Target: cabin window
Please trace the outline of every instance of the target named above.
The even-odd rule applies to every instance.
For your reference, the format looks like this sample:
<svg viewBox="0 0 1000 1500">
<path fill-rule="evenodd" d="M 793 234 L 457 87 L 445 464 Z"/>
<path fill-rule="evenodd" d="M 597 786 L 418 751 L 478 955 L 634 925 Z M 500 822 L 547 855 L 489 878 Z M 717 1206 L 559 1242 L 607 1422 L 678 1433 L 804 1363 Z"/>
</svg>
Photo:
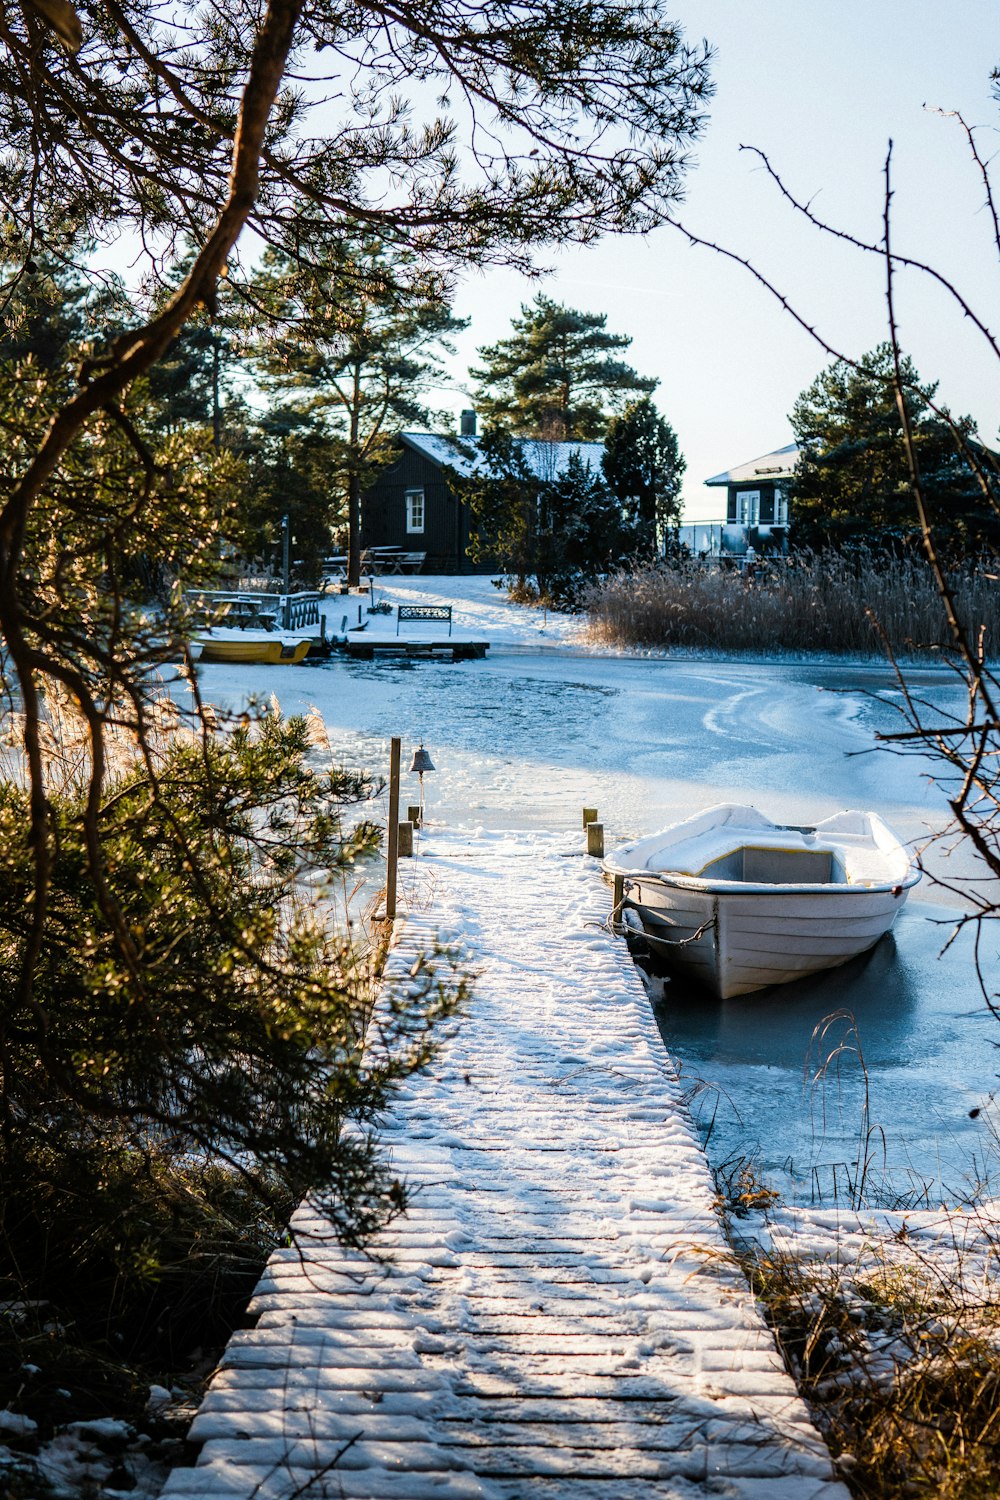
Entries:
<svg viewBox="0 0 1000 1500">
<path fill-rule="evenodd" d="M 408 534 L 424 533 L 425 498 L 423 489 L 410 489 L 405 491 L 406 519 L 406 528 Z"/>
<path fill-rule="evenodd" d="M 738 521 L 743 525 L 752 526 L 759 524 L 760 510 L 760 490 L 745 490 L 737 492 L 738 512 Z"/>
</svg>

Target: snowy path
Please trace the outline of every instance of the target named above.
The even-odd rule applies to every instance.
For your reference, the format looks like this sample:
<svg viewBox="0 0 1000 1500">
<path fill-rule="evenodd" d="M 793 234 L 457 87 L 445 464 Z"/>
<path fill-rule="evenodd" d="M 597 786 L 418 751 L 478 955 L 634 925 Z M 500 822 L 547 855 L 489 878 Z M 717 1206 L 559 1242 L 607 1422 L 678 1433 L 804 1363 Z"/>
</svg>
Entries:
<svg viewBox="0 0 1000 1500">
<path fill-rule="evenodd" d="M 322 1225 L 301 1210 L 297 1230 L 308 1237 L 305 1262 L 294 1250 L 276 1251 L 257 1291 L 257 1328 L 235 1336 L 190 1433 L 202 1446 L 196 1468 L 174 1471 L 163 1494 L 171 1500 L 287 1500 L 293 1496 L 381 1500 L 681 1500 L 720 1495 L 749 1500 L 847 1500 L 742 1281 L 726 1264 L 706 1160 L 692 1132 L 638 978 L 622 948 L 600 929 L 609 901 L 592 863 L 578 856 L 567 835 L 431 835 L 408 876 L 426 909 L 411 915 L 394 962 L 402 973 L 414 948 L 438 930 L 465 942 L 480 975 L 472 1005 L 432 1072 L 410 1083 L 386 1132 L 396 1165 L 419 1190 L 409 1214 L 384 1235 L 380 1247 L 395 1258 L 388 1270 L 322 1241 Z"/>
</svg>

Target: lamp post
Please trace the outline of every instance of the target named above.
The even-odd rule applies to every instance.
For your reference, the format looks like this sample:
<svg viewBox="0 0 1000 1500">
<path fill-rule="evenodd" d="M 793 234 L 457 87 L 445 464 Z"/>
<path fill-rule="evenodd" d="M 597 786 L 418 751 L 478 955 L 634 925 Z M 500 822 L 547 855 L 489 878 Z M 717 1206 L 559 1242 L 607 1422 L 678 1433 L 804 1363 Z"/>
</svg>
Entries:
<svg viewBox="0 0 1000 1500">
<path fill-rule="evenodd" d="M 291 565 L 290 546 L 291 542 L 289 513 L 285 513 L 282 519 L 282 562 L 283 588 L 284 594 L 282 612 L 282 628 L 288 630 L 290 623 L 290 573 Z"/>
</svg>

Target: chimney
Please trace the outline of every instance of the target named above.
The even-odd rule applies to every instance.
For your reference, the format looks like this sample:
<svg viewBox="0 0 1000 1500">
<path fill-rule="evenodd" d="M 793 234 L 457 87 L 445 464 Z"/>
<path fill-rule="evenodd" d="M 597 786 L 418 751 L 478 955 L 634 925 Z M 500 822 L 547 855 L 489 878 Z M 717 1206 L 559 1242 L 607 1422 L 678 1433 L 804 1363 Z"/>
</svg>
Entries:
<svg viewBox="0 0 1000 1500">
<path fill-rule="evenodd" d="M 477 421 L 475 409 L 466 409 L 461 411 L 460 418 L 460 436 L 465 437 L 472 437 L 477 435 Z"/>
</svg>

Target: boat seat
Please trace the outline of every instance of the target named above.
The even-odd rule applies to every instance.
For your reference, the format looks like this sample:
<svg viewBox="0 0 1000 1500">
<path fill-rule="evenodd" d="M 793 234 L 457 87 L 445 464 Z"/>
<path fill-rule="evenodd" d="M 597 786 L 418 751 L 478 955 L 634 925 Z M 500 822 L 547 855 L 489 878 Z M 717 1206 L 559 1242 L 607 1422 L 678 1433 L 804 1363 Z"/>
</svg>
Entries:
<svg viewBox="0 0 1000 1500">
<path fill-rule="evenodd" d="M 723 828 L 707 831 L 651 857 L 647 866 L 652 874 L 664 869 L 699 879 L 744 881 L 753 884 L 885 884 L 887 876 L 884 854 L 858 835 L 841 835 L 817 841 L 814 836 L 801 835 L 790 829 L 776 829 L 773 834 L 753 829 L 734 846 L 737 831 Z"/>
<path fill-rule="evenodd" d="M 816 884 L 843 883 L 844 871 L 829 848 L 781 848 L 743 845 L 706 865 L 698 872 L 701 878 L 739 881 L 754 884 Z"/>
<path fill-rule="evenodd" d="M 761 858 L 767 853 L 796 855 L 829 850 L 829 845 L 821 845 L 817 851 L 814 840 L 807 844 L 805 836 L 790 829 L 749 829 L 720 826 L 699 833 L 650 856 L 648 867 L 654 873 L 661 868 L 698 878 L 748 879 L 752 877 L 739 873 L 745 847 L 752 847 Z M 724 874 L 717 866 L 728 859 L 733 859 L 732 872 Z"/>
</svg>

